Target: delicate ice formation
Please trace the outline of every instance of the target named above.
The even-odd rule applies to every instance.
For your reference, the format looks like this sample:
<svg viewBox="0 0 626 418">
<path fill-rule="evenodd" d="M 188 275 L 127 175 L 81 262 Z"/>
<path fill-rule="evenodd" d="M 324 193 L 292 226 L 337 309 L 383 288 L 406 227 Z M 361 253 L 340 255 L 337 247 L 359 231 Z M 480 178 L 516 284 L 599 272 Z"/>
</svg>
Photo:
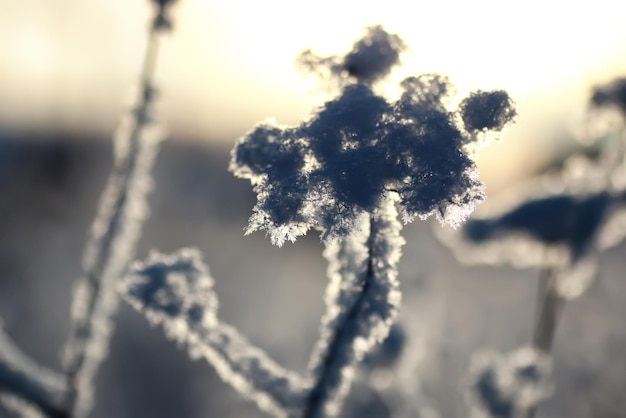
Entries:
<svg viewBox="0 0 626 418">
<path fill-rule="evenodd" d="M 345 86 L 339 97 L 326 103 L 314 113 L 311 119 L 296 127 L 281 127 L 270 121 L 263 122 L 238 141 L 232 153 L 230 168 L 236 176 L 251 180 L 258 198 L 247 232 L 265 229 L 274 243 L 280 246 L 287 240 L 293 241 L 311 228 L 320 229 L 324 242 L 345 237 L 351 232 L 360 214 L 371 213 L 388 193 L 397 193 L 402 217 L 405 222 L 434 215 L 443 222 L 457 227 L 485 196 L 475 166 L 466 146 L 475 139 L 474 131 L 501 130 L 515 115 L 511 99 L 504 91 L 472 93 L 454 113 L 444 107 L 444 100 L 453 89 L 447 78 L 434 74 L 406 78 L 401 84 L 403 92 L 398 101 L 390 102 L 372 91 L 371 82 L 385 75 L 396 62 L 402 43 L 396 35 L 388 35 L 379 27 L 373 27 L 343 60 L 322 58 L 308 61 L 312 65 L 330 66 L 332 74 L 339 72 L 334 68 L 350 68 L 355 82 Z"/>
</svg>

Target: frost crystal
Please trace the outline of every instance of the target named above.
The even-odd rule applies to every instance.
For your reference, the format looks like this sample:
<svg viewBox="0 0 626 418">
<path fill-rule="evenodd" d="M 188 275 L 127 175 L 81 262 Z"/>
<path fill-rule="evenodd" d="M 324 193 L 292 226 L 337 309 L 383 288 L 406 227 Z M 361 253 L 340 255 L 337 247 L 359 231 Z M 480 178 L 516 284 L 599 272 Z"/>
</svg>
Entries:
<svg viewBox="0 0 626 418">
<path fill-rule="evenodd" d="M 402 217 L 407 223 L 417 217 L 424 219 L 432 215 L 453 226 L 458 226 L 480 201 L 484 200 L 483 184 L 477 180 L 476 168 L 466 146 L 476 139 L 473 130 L 500 129 L 515 116 L 511 100 L 504 91 L 474 93 L 453 113 L 443 105 L 453 88 L 447 78 L 434 74 L 406 78 L 401 84 L 404 93 L 393 103 L 374 92 L 371 84 L 389 72 L 398 61 L 404 45 L 396 35 L 389 35 L 380 27 L 375 27 L 341 60 L 334 58 L 315 58 L 310 51 L 305 54 L 309 67 L 327 66 L 334 75 L 342 68 L 353 76 L 353 83 L 347 84 L 337 98 L 326 103 L 307 121 L 296 127 L 280 127 L 269 121 L 260 124 L 238 142 L 232 152 L 230 168 L 236 176 L 251 180 L 258 198 L 247 232 L 266 229 L 274 244 L 281 245 L 287 240 L 293 241 L 311 228 L 320 229 L 324 242 L 345 237 L 354 229 L 360 214 L 374 212 L 387 192 L 397 192 Z M 466 119 L 465 126 L 458 122 Z"/>
</svg>

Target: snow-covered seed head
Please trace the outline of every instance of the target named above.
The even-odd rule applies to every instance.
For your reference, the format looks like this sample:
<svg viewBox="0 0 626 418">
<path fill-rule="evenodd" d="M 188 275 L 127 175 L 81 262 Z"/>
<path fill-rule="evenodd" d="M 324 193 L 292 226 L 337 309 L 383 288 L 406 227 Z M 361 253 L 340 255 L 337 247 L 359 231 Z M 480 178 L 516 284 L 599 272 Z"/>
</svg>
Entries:
<svg viewBox="0 0 626 418">
<path fill-rule="evenodd" d="M 516 115 L 516 111 L 513 103 L 509 95 L 504 90 L 497 90 L 488 92 L 484 92 L 479 90 L 470 94 L 470 96 L 463 100 L 460 106 L 462 119 L 466 129 L 469 132 L 492 130 L 498 131 L 502 130 L 504 126 L 511 122 Z"/>
<path fill-rule="evenodd" d="M 467 114 L 473 129 L 481 118 L 489 123 L 479 126 L 482 130 L 499 129 L 515 115 L 506 92 L 475 93 L 456 111 L 447 110 L 444 102 L 455 89 L 447 78 L 436 74 L 427 74 L 406 79 L 400 84 L 404 91 L 398 100 L 391 102 L 374 92 L 370 82 L 385 74 L 398 62 L 403 43 L 397 36 L 388 34 L 379 26 L 370 29 L 341 62 L 351 62 L 360 69 L 354 73 L 358 82 L 345 85 L 340 95 L 317 109 L 309 120 L 296 127 L 280 127 L 271 121 L 263 122 L 239 140 L 232 152 L 230 169 L 236 176 L 251 180 L 258 198 L 247 232 L 266 229 L 273 243 L 281 245 L 287 240 L 293 241 L 311 228 L 320 229 L 324 241 L 346 237 L 354 229 L 357 218 L 364 213 L 373 213 L 386 193 L 398 193 L 401 214 L 405 222 L 434 215 L 442 222 L 457 226 L 472 212 L 476 203 L 484 200 L 483 184 L 477 179 L 476 167 L 466 147 L 476 136 L 459 122 L 459 114 Z M 381 58 L 386 64 L 363 64 L 369 56 Z M 327 60 L 321 60 L 320 65 L 328 65 Z"/>
<path fill-rule="evenodd" d="M 334 78 L 338 78 L 344 81 L 371 84 L 380 80 L 390 73 L 393 68 L 400 64 L 400 57 L 407 47 L 398 35 L 387 33 L 381 25 L 366 28 L 365 36 L 361 39 L 354 43 L 352 50 L 343 57 L 333 56 L 321 57 L 308 50 L 304 51 L 298 58 L 298 62 L 303 69 L 322 75 L 329 75 Z"/>
</svg>

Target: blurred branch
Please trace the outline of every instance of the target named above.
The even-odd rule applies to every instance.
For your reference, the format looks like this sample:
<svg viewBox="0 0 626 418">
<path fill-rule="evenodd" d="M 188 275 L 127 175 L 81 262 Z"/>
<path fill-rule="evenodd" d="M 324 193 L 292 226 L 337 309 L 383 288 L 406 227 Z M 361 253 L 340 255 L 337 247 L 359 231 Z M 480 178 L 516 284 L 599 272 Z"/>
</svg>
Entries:
<svg viewBox="0 0 626 418">
<path fill-rule="evenodd" d="M 548 355 L 552 349 L 558 319 L 558 315 L 563 305 L 563 300 L 559 293 L 557 285 L 558 276 L 559 272 L 555 269 L 542 269 L 540 279 L 536 322 L 534 327 L 532 343 L 533 347 Z"/>
<path fill-rule="evenodd" d="M 62 375 L 44 368 L 36 363 L 21 351 L 17 347 L 6 333 L 0 327 L 0 391 L 11 394 L 34 405 L 50 418 L 62 418 L 71 416 L 66 412 L 64 401 L 66 390 L 64 379 Z"/>
<path fill-rule="evenodd" d="M 106 356 L 113 325 L 112 317 L 116 311 L 118 298 L 114 284 L 125 271 L 134 254 L 142 226 L 148 212 L 147 197 L 151 187 L 151 171 L 163 134 L 152 118 L 153 104 L 156 94 L 153 80 L 161 34 L 169 28 L 162 23 L 164 5 L 158 4 L 157 14 L 150 28 L 148 43 L 140 77 L 140 91 L 137 105 L 122 124 L 114 140 L 115 160 L 113 170 L 103 194 L 85 251 L 83 266 L 83 275 L 75 290 L 72 311 L 72 329 L 67 345 L 65 359 L 68 392 L 67 406 L 73 417 L 85 417 L 91 409 L 93 393 L 93 381 L 101 362 Z"/>
</svg>

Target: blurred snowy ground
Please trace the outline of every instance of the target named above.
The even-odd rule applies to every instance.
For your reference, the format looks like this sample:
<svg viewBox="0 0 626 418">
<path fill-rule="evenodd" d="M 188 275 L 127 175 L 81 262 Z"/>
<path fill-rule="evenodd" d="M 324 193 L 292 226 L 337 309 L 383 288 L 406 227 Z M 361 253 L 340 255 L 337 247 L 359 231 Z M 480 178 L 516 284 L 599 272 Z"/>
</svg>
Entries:
<svg viewBox="0 0 626 418">
<path fill-rule="evenodd" d="M 322 296 L 326 282 L 322 245 L 314 233 L 278 249 L 261 234 L 244 237 L 242 232 L 255 200 L 248 182 L 235 179 L 227 170 L 229 149 L 225 145 L 179 141 L 166 141 L 156 165 L 156 188 L 151 198 L 152 211 L 137 252 L 141 259 L 153 248 L 168 252 L 183 246 L 199 246 L 217 282 L 221 318 L 237 327 L 282 364 L 300 371 L 305 369 L 323 309 Z M 0 131 L 0 313 L 7 331 L 27 353 L 51 368 L 60 369 L 60 354 L 69 328 L 68 319 L 72 284 L 79 274 L 81 251 L 112 161 L 108 138 L 95 139 L 61 135 L 35 136 Z M 408 339 L 395 373 L 407 399 L 423 399 L 444 418 L 468 417 L 463 390 L 471 354 L 484 347 L 509 351 L 530 341 L 538 272 L 486 267 L 460 266 L 449 252 L 433 236 L 430 222 L 418 222 L 404 228 L 407 243 L 400 267 L 400 280 L 404 296 L 401 317 Z M 193 360 L 122 302 L 109 358 L 103 365 L 98 382 L 95 418 L 258 417 L 264 416 L 218 379 L 210 365 Z M 585 296 L 566 306 L 557 333 L 555 349 L 556 395 L 540 407 L 537 418 L 561 417 L 625 418 L 626 414 L 626 286 L 622 245 L 602 255 L 600 275 Z"/>
</svg>

